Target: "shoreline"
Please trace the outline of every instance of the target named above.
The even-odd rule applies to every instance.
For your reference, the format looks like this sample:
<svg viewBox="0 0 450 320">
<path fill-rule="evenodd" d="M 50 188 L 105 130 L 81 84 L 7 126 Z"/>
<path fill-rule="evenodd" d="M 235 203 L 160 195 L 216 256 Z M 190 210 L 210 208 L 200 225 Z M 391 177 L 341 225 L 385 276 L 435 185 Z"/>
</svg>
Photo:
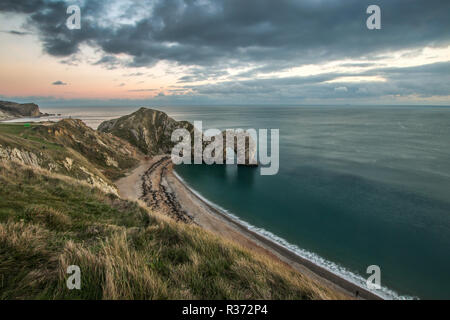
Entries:
<svg viewBox="0 0 450 320">
<path fill-rule="evenodd" d="M 41 114 L 43 115 L 32 117 L 34 116 L 26 116 L 7 118 L 0 118 L 0 123 L 4 123 L 8 124 L 9 123 L 13 124 L 16 123 L 18 124 L 32 122 L 46 122 L 45 120 L 43 121 L 21 121 L 19 120 L 31 119 L 36 120 L 47 117 L 56 117 L 59 115 L 53 114 Z"/>
<path fill-rule="evenodd" d="M 349 281 L 318 265 L 313 262 L 302 257 L 293 252 L 270 239 L 263 236 L 254 231 L 250 230 L 244 225 L 232 218 L 224 212 L 208 203 L 196 194 L 186 185 L 184 181 L 181 181 L 177 175 L 172 172 L 170 173 L 183 185 L 187 192 L 191 194 L 206 205 L 212 213 L 218 215 L 227 222 L 231 224 L 239 230 L 243 235 L 248 237 L 259 245 L 266 249 L 276 256 L 281 260 L 285 262 L 298 271 L 305 273 L 319 281 L 324 280 L 331 283 L 335 289 L 343 289 L 344 293 L 355 298 L 359 298 L 370 300 L 383 300 L 383 298 Z M 300 268 L 295 268 L 294 264 L 299 264 Z M 358 297 L 354 296 L 357 291 L 359 293 Z"/>
<path fill-rule="evenodd" d="M 118 180 L 116 184 L 121 195 L 131 200 L 142 200 L 152 209 L 158 211 L 184 223 L 194 223 L 213 233 L 238 243 L 244 247 L 272 257 L 288 265 L 295 270 L 350 298 L 373 300 L 383 300 L 383 298 L 375 294 L 307 259 L 302 257 L 271 239 L 251 230 L 244 225 L 207 201 L 195 193 L 173 170 L 173 166 L 169 156 L 160 156 L 144 161 L 126 177 Z"/>
</svg>

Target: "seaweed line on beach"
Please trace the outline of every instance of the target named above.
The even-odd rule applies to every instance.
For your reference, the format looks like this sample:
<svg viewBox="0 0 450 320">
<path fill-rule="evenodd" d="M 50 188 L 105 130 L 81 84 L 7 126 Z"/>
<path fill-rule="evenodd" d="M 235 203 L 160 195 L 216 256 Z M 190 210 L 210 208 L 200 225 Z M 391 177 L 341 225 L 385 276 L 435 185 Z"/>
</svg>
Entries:
<svg viewBox="0 0 450 320">
<path fill-rule="evenodd" d="M 168 156 L 164 156 L 152 164 L 145 172 L 142 177 L 142 195 L 139 199 L 144 201 L 150 208 L 162 210 L 164 213 L 178 221 L 186 223 L 193 223 L 193 219 L 187 212 L 183 210 L 176 197 L 170 189 L 167 184 L 164 183 L 168 168 L 170 157 Z"/>
</svg>

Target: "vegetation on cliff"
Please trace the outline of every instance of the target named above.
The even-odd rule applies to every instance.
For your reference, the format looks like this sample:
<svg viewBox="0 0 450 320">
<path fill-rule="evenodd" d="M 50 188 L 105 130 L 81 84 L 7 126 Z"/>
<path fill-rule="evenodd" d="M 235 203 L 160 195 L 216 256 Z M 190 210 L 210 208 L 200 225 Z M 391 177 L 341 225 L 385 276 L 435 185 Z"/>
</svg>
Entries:
<svg viewBox="0 0 450 320">
<path fill-rule="evenodd" d="M 0 299 L 256 299 L 326 299 L 343 298 L 339 294 L 294 271 L 285 265 L 265 256 L 256 254 L 215 236 L 196 226 L 180 223 L 136 203 L 122 200 L 110 189 L 91 183 L 82 173 L 81 167 L 97 178 L 103 179 L 109 186 L 112 178 L 126 171 L 133 163 L 133 148 L 117 138 L 91 130 L 76 120 L 67 120 L 56 124 L 24 126 L 0 124 L 0 222 Z M 78 265 L 81 269 L 81 290 L 68 290 L 66 286 L 68 265 Z M 113 156 L 118 165 L 110 169 L 106 158 L 98 154 Z M 67 166 L 68 157 L 73 161 Z"/>
<path fill-rule="evenodd" d="M 194 128 L 192 124 L 186 121 L 176 121 L 163 112 L 150 109 L 142 108 L 137 111 L 129 115 L 116 119 L 103 122 L 98 129 L 101 132 L 110 133 L 129 142 L 145 154 L 150 156 L 166 154 L 170 154 L 172 149 L 175 144 L 171 140 L 172 133 L 175 129 L 182 128 L 186 129 L 190 132 L 193 132 Z"/>
<path fill-rule="evenodd" d="M 100 132 L 110 133 L 127 141 L 138 148 L 143 153 L 150 156 L 171 154 L 173 147 L 178 143 L 171 140 L 172 134 L 176 129 L 186 129 L 190 134 L 192 153 L 193 158 L 195 145 L 194 134 L 194 127 L 190 122 L 184 121 L 176 121 L 162 111 L 144 108 L 142 108 L 132 114 L 127 115 L 120 118 L 106 121 L 100 124 L 98 128 Z M 253 142 L 251 137 L 246 132 L 236 132 L 230 136 L 230 143 L 233 147 L 232 149 L 237 155 L 242 154 L 241 158 L 242 164 L 251 165 L 257 165 L 256 150 L 256 145 L 249 142 Z M 201 147 L 202 153 L 207 146 L 219 139 L 223 142 L 219 157 L 222 157 L 224 164 L 227 158 L 227 135 L 224 130 L 222 133 L 209 139 L 205 139 L 203 132 L 198 132 L 202 138 Z M 242 150 L 238 153 L 238 141 L 243 141 Z"/>
<path fill-rule="evenodd" d="M 135 166 L 139 161 L 140 152 L 128 143 L 114 136 L 98 132 L 88 127 L 81 120 L 67 119 L 57 123 L 22 125 L 24 124 L 0 124 L 0 159 L 19 161 L 23 164 L 46 169 L 52 172 L 71 176 L 81 180 L 102 180 L 111 185 L 112 181 L 122 176 L 126 170 Z"/>
</svg>

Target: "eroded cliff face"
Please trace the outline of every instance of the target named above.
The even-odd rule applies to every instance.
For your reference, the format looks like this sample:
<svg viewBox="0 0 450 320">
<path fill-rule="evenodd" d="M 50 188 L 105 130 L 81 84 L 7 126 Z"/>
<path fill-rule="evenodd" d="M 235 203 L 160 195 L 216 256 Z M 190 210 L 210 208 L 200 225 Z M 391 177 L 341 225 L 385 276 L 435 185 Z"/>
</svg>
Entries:
<svg viewBox="0 0 450 320">
<path fill-rule="evenodd" d="M 138 148 L 146 155 L 151 156 L 171 154 L 173 148 L 177 143 L 171 142 L 172 133 L 177 129 L 185 129 L 191 134 L 192 152 L 192 158 L 194 158 L 194 126 L 190 123 L 186 121 L 176 121 L 163 112 L 156 110 L 142 108 L 135 113 L 120 118 L 103 122 L 98 129 L 100 132 L 109 133 L 129 142 Z M 242 155 L 241 160 L 241 164 L 250 165 L 257 165 L 256 158 L 256 146 L 251 137 L 247 135 L 243 132 L 235 133 L 234 147 L 230 148 L 237 154 Z M 217 139 L 223 139 L 223 150 L 221 153 L 223 157 L 223 163 L 226 163 L 226 144 L 227 140 L 225 130 L 222 134 L 208 141 L 202 133 L 199 133 L 202 138 L 202 150 L 204 150 Z M 239 149 L 237 141 L 243 139 L 245 142 Z"/>
<path fill-rule="evenodd" d="M 18 124 L 0 124 L 0 161 L 13 162 L 40 170 L 46 170 L 52 173 L 65 175 L 95 187 L 107 193 L 118 194 L 113 181 L 121 177 L 129 170 L 138 164 L 140 160 L 144 157 L 140 151 L 129 143 L 113 135 L 99 132 L 85 125 L 81 120 L 67 119 L 54 123 L 34 124 L 30 126 L 25 126 Z"/>
<path fill-rule="evenodd" d="M 52 125 L 44 126 L 38 126 L 33 130 L 34 134 L 47 140 L 72 149 L 81 154 L 93 164 L 97 166 L 105 175 L 113 180 L 117 178 L 126 170 L 138 164 L 139 160 L 143 155 L 136 148 L 129 143 L 111 134 L 99 132 L 85 125 L 81 120 L 73 119 L 66 119 Z"/>
<path fill-rule="evenodd" d="M 31 152 L 25 150 L 21 150 L 17 148 L 3 147 L 5 146 L 0 145 L 0 159 L 2 160 L 18 162 L 18 163 L 36 168 L 41 168 L 41 164 L 42 162 L 37 155 Z"/>
<path fill-rule="evenodd" d="M 6 101 L 0 101 L 0 120 L 6 120 L 15 118 L 28 117 L 38 117 L 42 115 L 37 104 L 32 103 L 22 104 Z"/>
<path fill-rule="evenodd" d="M 54 173 L 66 175 L 71 177 L 75 177 L 80 181 L 97 188 L 106 193 L 111 193 L 117 195 L 119 194 L 115 186 L 97 174 L 82 166 L 80 162 L 68 157 L 67 156 L 64 160 L 52 159 L 43 152 L 37 154 L 30 151 L 14 147 L 4 146 L 0 144 L 0 161 L 13 162 L 35 169 L 45 170 Z"/>
</svg>

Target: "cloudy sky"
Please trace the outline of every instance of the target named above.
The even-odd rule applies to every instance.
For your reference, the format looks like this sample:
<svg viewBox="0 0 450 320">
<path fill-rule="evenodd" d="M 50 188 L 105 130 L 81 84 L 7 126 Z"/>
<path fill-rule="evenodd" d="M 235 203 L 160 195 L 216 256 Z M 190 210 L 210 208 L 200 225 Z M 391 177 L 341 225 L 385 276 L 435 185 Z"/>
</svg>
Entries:
<svg viewBox="0 0 450 320">
<path fill-rule="evenodd" d="M 80 1 L 44 0 L 0 0 L 0 98 L 21 101 L 35 101 L 44 105 L 87 105 L 236 104 L 439 104 L 450 105 L 450 1 L 446 0 L 155 0 L 88 0 Z M 373 3 L 381 8 L 381 30 L 368 30 L 366 8 Z M 75 4 L 81 8 L 81 30 L 69 30 L 66 25 L 68 6 Z"/>
</svg>

